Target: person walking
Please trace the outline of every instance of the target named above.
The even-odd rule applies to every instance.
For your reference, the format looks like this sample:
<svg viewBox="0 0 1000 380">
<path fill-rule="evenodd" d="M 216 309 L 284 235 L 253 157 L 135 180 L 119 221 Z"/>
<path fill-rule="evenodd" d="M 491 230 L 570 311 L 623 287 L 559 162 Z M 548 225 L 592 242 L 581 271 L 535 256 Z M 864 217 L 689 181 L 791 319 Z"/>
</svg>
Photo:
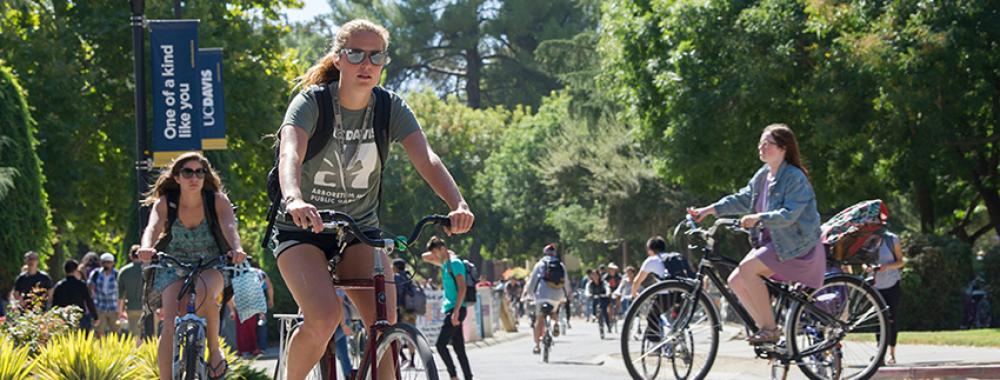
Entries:
<svg viewBox="0 0 1000 380">
<path fill-rule="evenodd" d="M 141 317 L 143 312 L 143 285 L 142 266 L 137 254 L 140 245 L 134 245 L 130 248 L 129 255 L 130 262 L 121 268 L 118 272 L 117 282 L 118 284 L 118 307 L 119 319 L 123 319 L 127 321 L 129 333 L 136 338 L 137 343 L 141 343 L 141 338 L 143 338 Z"/>
<path fill-rule="evenodd" d="M 444 298 L 441 310 L 444 315 L 444 322 L 436 343 L 437 350 L 445 364 L 451 380 L 458 380 L 456 368 L 447 347 L 450 342 L 462 368 L 465 380 L 471 380 L 473 376 L 465 348 L 463 325 L 467 312 L 464 302 L 465 294 L 467 290 L 466 281 L 466 271 L 464 263 L 455 253 L 448 249 L 444 241 L 435 236 L 431 238 L 427 244 L 427 251 L 421 255 L 423 260 L 441 268 L 441 277 L 444 290 Z"/>
<path fill-rule="evenodd" d="M 70 259 L 64 264 L 65 278 L 57 283 L 53 289 L 52 307 L 58 307 L 77 306 L 83 311 L 83 315 L 80 320 L 78 327 L 82 330 L 90 330 L 98 320 L 98 312 L 92 298 L 87 284 L 80 280 L 77 274 L 79 264 L 76 260 Z"/>
<path fill-rule="evenodd" d="M 92 272 L 88 281 L 89 288 L 94 297 L 95 304 L 98 312 L 98 324 L 94 334 L 98 337 L 102 337 L 109 333 L 118 332 L 119 311 L 118 306 L 118 284 L 117 280 L 118 274 L 114 267 L 115 263 L 115 257 L 110 253 L 105 253 L 100 256 L 101 268 Z"/>
</svg>

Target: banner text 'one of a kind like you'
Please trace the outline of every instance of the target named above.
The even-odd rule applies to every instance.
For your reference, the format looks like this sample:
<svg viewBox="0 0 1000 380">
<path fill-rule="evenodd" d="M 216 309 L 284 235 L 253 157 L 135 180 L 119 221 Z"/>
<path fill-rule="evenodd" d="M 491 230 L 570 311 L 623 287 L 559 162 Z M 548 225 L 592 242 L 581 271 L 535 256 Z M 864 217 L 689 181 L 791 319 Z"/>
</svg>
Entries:
<svg viewBox="0 0 1000 380">
<path fill-rule="evenodd" d="M 202 100 L 201 83 L 196 62 L 198 51 L 198 20 L 151 20 L 149 24 L 151 37 L 152 79 L 153 142 L 152 146 L 154 165 L 160 167 L 167 165 L 175 157 L 185 152 L 202 150 L 202 118 L 201 110 Z"/>
</svg>

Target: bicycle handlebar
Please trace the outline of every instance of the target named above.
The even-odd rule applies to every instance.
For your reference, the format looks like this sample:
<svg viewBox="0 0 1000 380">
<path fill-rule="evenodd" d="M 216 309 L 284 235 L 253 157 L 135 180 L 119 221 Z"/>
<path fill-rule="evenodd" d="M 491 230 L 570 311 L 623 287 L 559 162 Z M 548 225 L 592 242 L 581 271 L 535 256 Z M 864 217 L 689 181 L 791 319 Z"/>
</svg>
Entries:
<svg viewBox="0 0 1000 380">
<path fill-rule="evenodd" d="M 224 256 L 221 255 L 214 257 L 205 261 L 199 261 L 198 264 L 188 264 L 181 261 L 173 256 L 163 252 L 158 252 L 155 257 L 158 262 L 166 264 L 168 266 L 178 267 L 187 271 L 200 270 L 212 267 L 223 266 L 230 263 L 221 261 Z"/>
<path fill-rule="evenodd" d="M 395 248 L 397 242 L 393 239 L 372 239 L 365 235 L 353 217 L 345 213 L 331 210 L 320 210 L 318 212 L 322 220 L 324 228 L 330 229 L 343 228 L 360 241 L 369 246 L 379 248 Z M 423 228 L 428 224 L 435 224 L 450 228 L 450 217 L 443 215 L 430 215 L 422 218 L 415 226 L 414 230 L 403 244 L 408 244 L 417 240 Z M 291 216 L 287 213 L 283 216 L 286 221 L 291 222 L 292 220 Z"/>
</svg>

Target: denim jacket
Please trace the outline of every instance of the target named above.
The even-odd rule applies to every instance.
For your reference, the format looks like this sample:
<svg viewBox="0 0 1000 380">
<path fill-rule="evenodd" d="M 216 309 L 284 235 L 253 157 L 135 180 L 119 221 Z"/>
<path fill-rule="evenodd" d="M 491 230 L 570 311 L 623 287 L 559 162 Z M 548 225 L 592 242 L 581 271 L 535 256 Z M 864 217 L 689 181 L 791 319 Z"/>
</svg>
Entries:
<svg viewBox="0 0 1000 380">
<path fill-rule="evenodd" d="M 798 168 L 786 162 L 781 164 L 775 177 L 776 181 L 767 194 L 768 210 L 760 215 L 762 226 L 770 231 L 771 238 L 780 261 L 800 257 L 812 251 L 820 240 L 820 217 L 818 213 L 814 191 L 805 174 Z M 723 198 L 712 205 L 719 216 L 750 214 L 755 212 L 754 208 L 766 183 L 770 168 L 766 163 L 752 178 L 747 185 L 736 193 Z"/>
</svg>

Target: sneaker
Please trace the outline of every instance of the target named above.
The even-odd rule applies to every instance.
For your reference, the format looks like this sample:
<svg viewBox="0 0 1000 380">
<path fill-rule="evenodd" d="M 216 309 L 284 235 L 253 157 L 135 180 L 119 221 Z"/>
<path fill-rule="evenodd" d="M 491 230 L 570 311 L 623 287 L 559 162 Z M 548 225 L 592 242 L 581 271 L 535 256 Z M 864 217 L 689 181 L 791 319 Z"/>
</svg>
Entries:
<svg viewBox="0 0 1000 380">
<path fill-rule="evenodd" d="M 535 354 L 540 354 L 541 351 L 539 346 L 535 346 L 532 350 L 532 353 Z"/>
</svg>

